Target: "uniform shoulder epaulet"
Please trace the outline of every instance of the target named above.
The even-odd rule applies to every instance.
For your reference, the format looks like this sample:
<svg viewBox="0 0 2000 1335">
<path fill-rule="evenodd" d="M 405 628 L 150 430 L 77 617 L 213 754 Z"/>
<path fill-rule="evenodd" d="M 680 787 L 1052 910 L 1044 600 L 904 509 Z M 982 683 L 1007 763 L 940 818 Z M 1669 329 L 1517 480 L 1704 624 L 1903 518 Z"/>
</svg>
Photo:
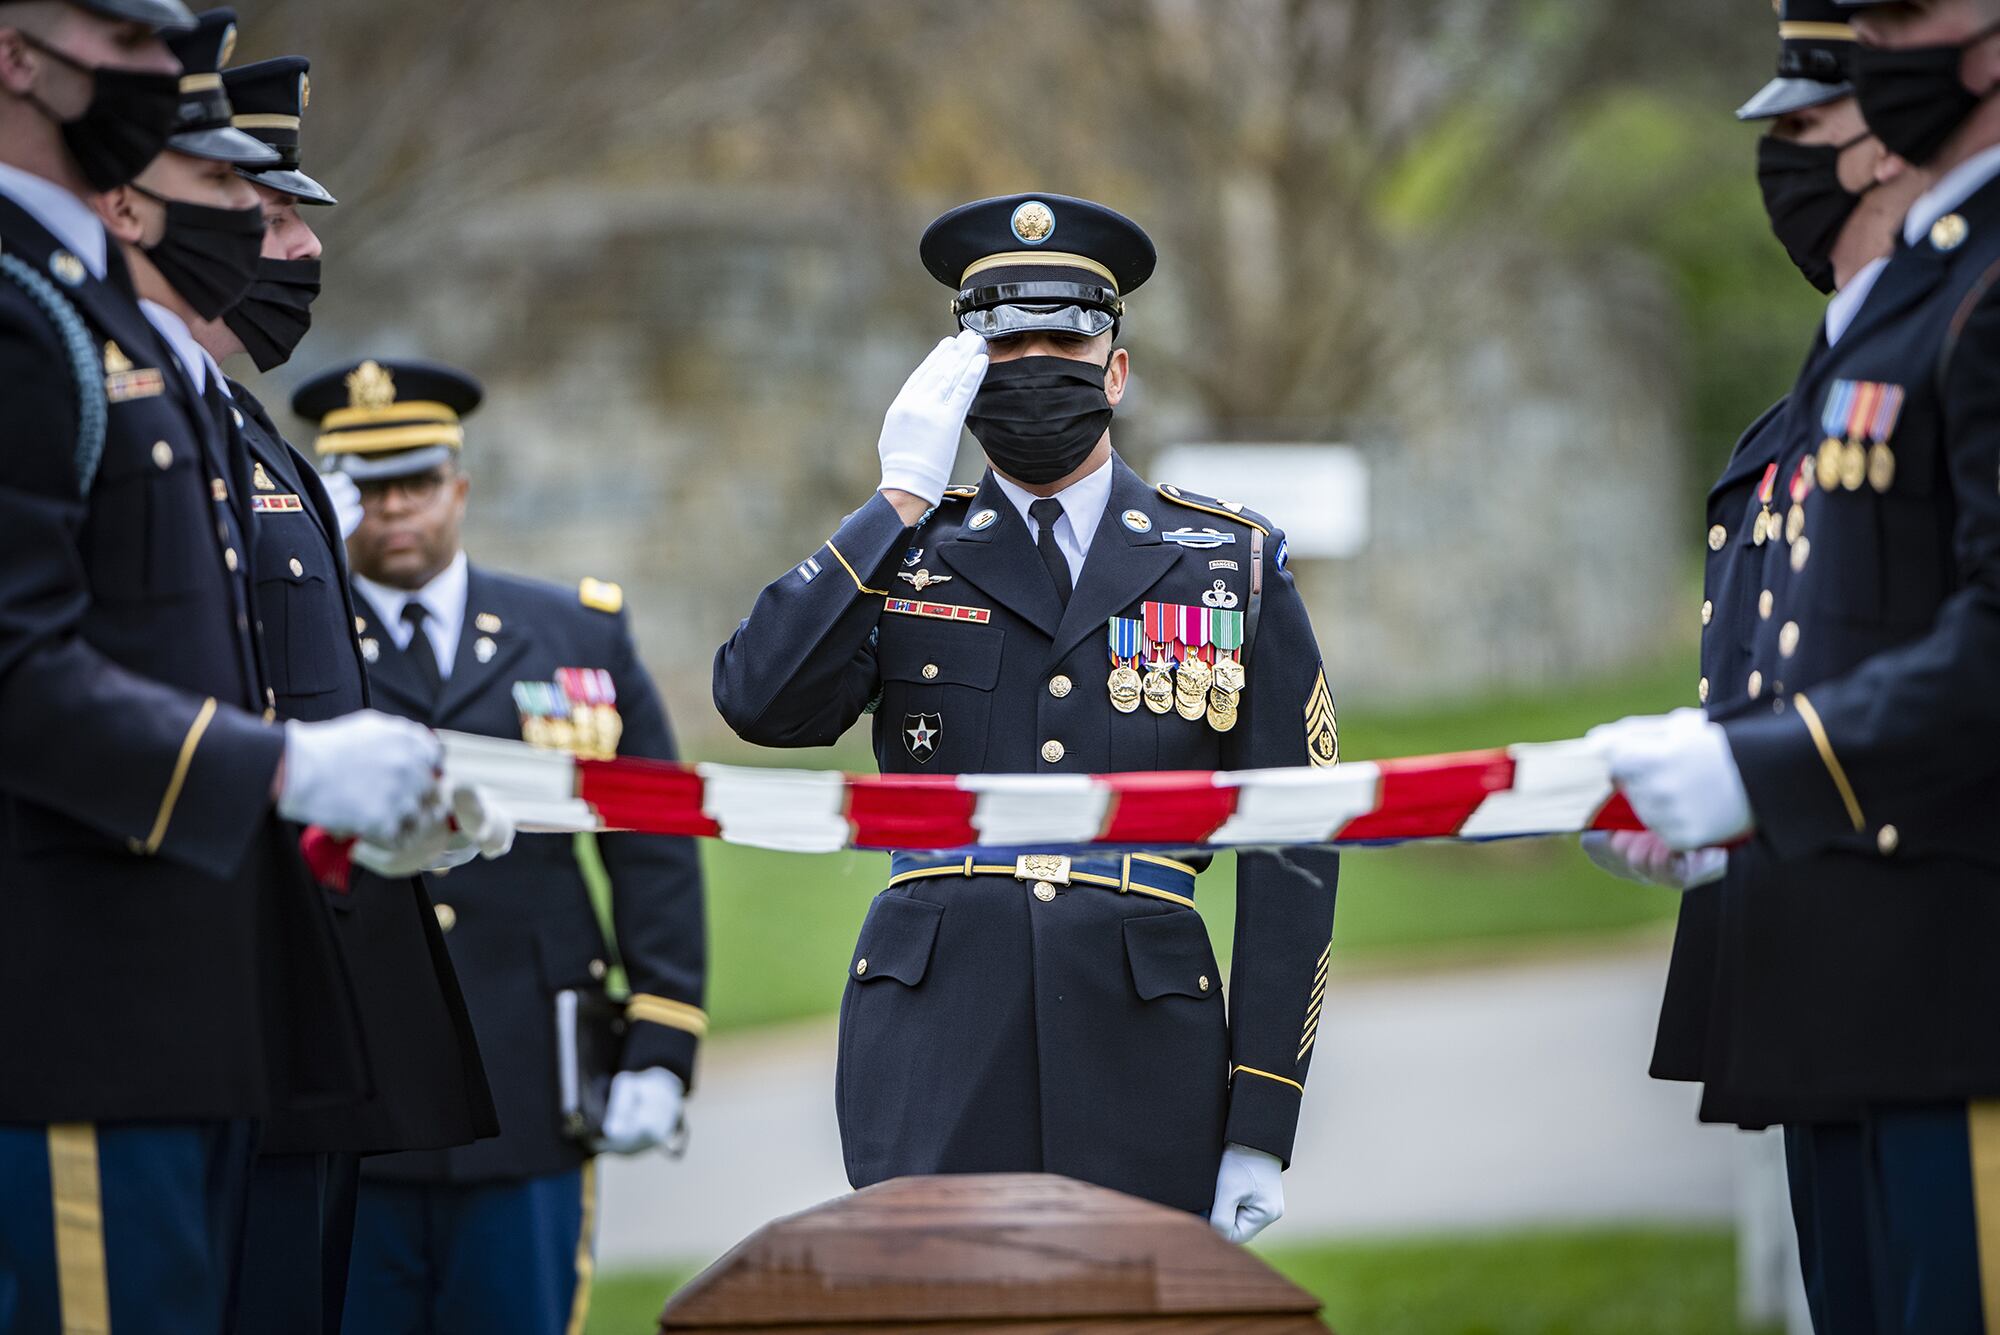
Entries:
<svg viewBox="0 0 2000 1335">
<path fill-rule="evenodd" d="M 623 606 L 623 592 L 620 584 L 586 577 L 580 581 L 578 593 L 579 600 L 584 606 L 606 613 L 615 614 L 621 611 Z"/>
<path fill-rule="evenodd" d="M 977 496 L 979 490 L 978 486 L 954 486 L 946 489 L 944 493 L 944 499 L 950 501 L 969 501 Z"/>
<path fill-rule="evenodd" d="M 1157 491 L 1161 496 L 1177 505 L 1244 524 L 1268 536 L 1274 527 L 1268 519 L 1236 502 L 1200 495 L 1171 484 L 1158 484 Z"/>
</svg>

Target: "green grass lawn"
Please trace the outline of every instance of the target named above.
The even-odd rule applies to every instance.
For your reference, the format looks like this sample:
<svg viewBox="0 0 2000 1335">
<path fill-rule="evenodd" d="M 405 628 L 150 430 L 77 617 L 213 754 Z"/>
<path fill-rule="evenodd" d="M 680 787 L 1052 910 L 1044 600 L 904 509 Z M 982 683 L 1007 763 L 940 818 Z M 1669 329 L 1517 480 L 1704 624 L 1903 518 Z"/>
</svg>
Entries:
<svg viewBox="0 0 2000 1335">
<path fill-rule="evenodd" d="M 1275 1267 L 1324 1301 L 1327 1324 L 1342 1335 L 1754 1335 L 1736 1321 L 1734 1243 L 1727 1231 L 1606 1228 L 1602 1230 L 1272 1247 L 1263 1253 Z M 667 1295 L 689 1276 L 683 1271 L 608 1275 L 597 1283 L 587 1331 L 592 1335 L 640 1335 L 651 1330 Z"/>
<path fill-rule="evenodd" d="M 1336 918 L 1336 951 L 1342 958 L 1503 949 L 1666 921 L 1675 913 L 1678 896 L 1605 878 L 1565 839 L 1482 846 L 1435 845 L 1353 851 L 1344 859 Z M 854 937 L 868 903 L 886 879 L 886 854 L 786 855 L 708 841 L 702 847 L 709 888 L 710 949 L 709 1010 L 719 1032 L 828 1013 L 837 1006 Z M 1688 667 L 1679 661 L 1621 679 L 1553 693 L 1492 698 L 1455 709 L 1342 717 L 1344 756 L 1359 759 L 1433 753 L 1578 736 L 1593 724 L 1633 712 L 1666 710 L 1689 697 Z M 1225 963 L 1233 917 L 1231 860 L 1226 854 L 1200 882 L 1201 908 Z M 867 767 L 866 757 L 845 752 L 778 754 L 759 754 L 784 765 Z"/>
</svg>

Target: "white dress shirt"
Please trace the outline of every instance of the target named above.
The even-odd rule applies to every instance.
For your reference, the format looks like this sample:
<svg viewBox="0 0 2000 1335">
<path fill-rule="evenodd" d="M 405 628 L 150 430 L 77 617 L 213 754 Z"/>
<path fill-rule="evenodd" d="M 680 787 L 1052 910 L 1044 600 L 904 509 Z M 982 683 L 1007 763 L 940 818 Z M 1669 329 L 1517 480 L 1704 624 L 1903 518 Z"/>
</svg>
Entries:
<svg viewBox="0 0 2000 1335">
<path fill-rule="evenodd" d="M 77 256 L 94 278 L 102 280 L 107 272 L 108 236 L 101 221 L 86 202 L 60 185 L 6 164 L 0 164 L 0 191 L 27 212 L 65 248 Z"/>
<path fill-rule="evenodd" d="M 161 335 L 176 355 L 197 396 L 206 393 L 209 357 L 195 340 L 186 323 L 170 309 L 142 297 L 138 304 L 148 320 Z"/>
<path fill-rule="evenodd" d="M 1090 545 L 1108 502 L 1113 472 L 1111 459 L 1052 498 L 1062 503 L 1063 515 L 1054 526 L 1055 539 L 1069 566 L 1073 587 L 1079 582 Z M 1019 512 L 1033 541 L 1039 542 L 1039 526 L 1031 516 L 1029 507 L 1040 498 L 995 472 L 995 481 Z"/>
<path fill-rule="evenodd" d="M 1924 194 L 1915 201 L 1905 219 L 1903 233 L 1906 243 L 1913 245 L 1926 235 L 1937 221 L 1958 208 L 2000 173 L 2000 146 L 1994 146 L 1975 154 L 1946 173 Z"/>
<path fill-rule="evenodd" d="M 408 648 L 412 628 L 402 619 L 405 605 L 419 601 L 427 611 L 423 626 L 439 665 L 440 678 L 447 681 L 451 675 L 468 599 L 467 559 L 462 549 L 436 577 L 415 592 L 392 588 L 356 574 L 353 581 L 375 609 L 383 630 L 390 636 L 400 651 Z"/>
<path fill-rule="evenodd" d="M 1889 261 L 1886 255 L 1872 261 L 1850 279 L 1829 302 L 1825 316 L 1825 330 L 1830 347 L 1837 344 L 1850 326 Z"/>
</svg>

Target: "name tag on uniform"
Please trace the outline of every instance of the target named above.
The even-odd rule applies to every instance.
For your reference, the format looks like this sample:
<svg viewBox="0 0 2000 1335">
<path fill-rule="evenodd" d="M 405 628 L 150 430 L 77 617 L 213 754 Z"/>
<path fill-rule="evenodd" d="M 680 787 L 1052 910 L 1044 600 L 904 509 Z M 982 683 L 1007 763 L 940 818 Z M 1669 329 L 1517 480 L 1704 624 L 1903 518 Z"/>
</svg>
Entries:
<svg viewBox="0 0 2000 1335">
<path fill-rule="evenodd" d="M 960 605 L 894 598 L 885 599 L 885 611 L 892 613 L 962 622 L 983 624 L 989 622 L 991 617 L 990 609 Z"/>
<path fill-rule="evenodd" d="M 303 509 L 301 498 L 295 494 L 254 494 L 251 498 L 253 512 L 266 513 L 302 513 Z"/>
</svg>

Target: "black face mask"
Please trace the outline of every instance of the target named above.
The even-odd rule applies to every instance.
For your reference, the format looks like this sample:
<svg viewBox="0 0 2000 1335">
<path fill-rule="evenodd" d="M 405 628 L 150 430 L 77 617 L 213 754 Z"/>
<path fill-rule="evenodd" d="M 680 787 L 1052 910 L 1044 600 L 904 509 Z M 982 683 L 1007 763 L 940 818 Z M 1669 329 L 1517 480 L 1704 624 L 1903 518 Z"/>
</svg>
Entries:
<svg viewBox="0 0 2000 1335">
<path fill-rule="evenodd" d="M 257 276 L 264 233 L 263 209 L 258 204 L 239 210 L 213 208 L 165 198 L 138 186 L 138 191 L 166 206 L 166 227 L 159 243 L 145 252 L 171 286 L 203 320 L 216 320 L 245 297 Z"/>
<path fill-rule="evenodd" d="M 1066 476 L 1082 464 L 1110 424 L 1114 413 L 1105 393 L 1106 366 L 1055 356 L 1031 356 L 990 365 L 965 423 L 996 469 L 1018 482 L 1043 486 Z"/>
<path fill-rule="evenodd" d="M 1837 165 L 1843 152 L 1869 137 L 1866 131 L 1846 143 L 1808 145 L 1766 136 L 1758 143 L 1758 179 L 1771 229 L 1808 282 L 1823 293 L 1831 293 L 1835 286 L 1831 252 L 1841 231 L 1867 191 L 1851 193 L 1840 182 Z"/>
<path fill-rule="evenodd" d="M 59 127 L 67 147 L 87 183 L 97 192 L 107 191 L 133 181 L 164 148 L 176 122 L 179 104 L 179 82 L 176 76 L 110 68 L 92 68 L 24 33 L 23 40 L 52 58 L 92 77 L 94 87 L 90 103 L 78 119 L 64 120 L 32 93 L 28 100 Z"/>
<path fill-rule="evenodd" d="M 266 258 L 259 261 L 255 281 L 244 299 L 223 315 L 224 324 L 237 336 L 261 373 L 286 363 L 311 326 L 311 306 L 321 290 L 321 262 L 317 260 L 279 260 Z"/>
<path fill-rule="evenodd" d="M 1960 76 L 1964 51 L 2000 31 L 2000 24 L 1988 26 L 1960 44 L 1894 50 L 1859 45 L 1854 57 L 1853 81 L 1860 110 L 1871 131 L 1894 153 L 1918 167 L 1929 163 L 1986 98 L 1967 89 Z"/>
</svg>

